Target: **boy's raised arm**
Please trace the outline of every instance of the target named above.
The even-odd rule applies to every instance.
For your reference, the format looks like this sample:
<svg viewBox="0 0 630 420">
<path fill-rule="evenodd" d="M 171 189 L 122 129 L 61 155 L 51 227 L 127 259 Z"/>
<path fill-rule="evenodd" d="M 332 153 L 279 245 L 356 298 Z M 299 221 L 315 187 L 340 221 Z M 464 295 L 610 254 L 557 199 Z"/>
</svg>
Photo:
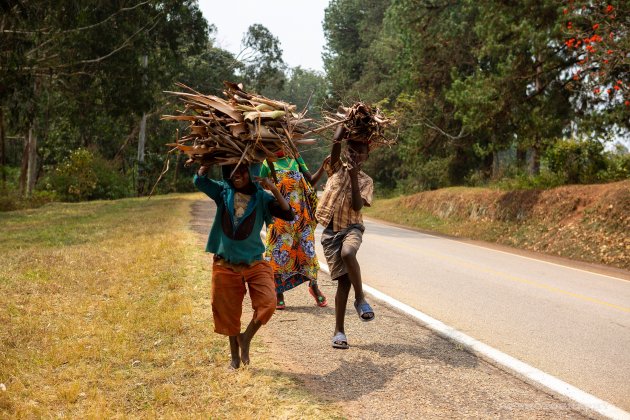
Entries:
<svg viewBox="0 0 630 420">
<path fill-rule="evenodd" d="M 195 175 L 193 182 L 197 189 L 204 193 L 214 200 L 218 199 L 220 195 L 221 188 L 218 182 L 214 180 L 208 179 L 207 174 L 209 167 L 207 166 L 201 166 Z"/>
<path fill-rule="evenodd" d="M 331 150 L 330 161 L 331 166 L 334 167 L 340 159 L 342 147 L 342 140 L 346 134 L 347 130 L 343 124 L 340 124 L 337 128 L 334 135 L 333 140 L 333 145 Z"/>
<path fill-rule="evenodd" d="M 328 155 L 322 162 L 322 163 L 317 171 L 311 177 L 310 182 L 312 186 L 315 186 L 321 178 L 325 170 L 325 168 L 328 163 L 329 166 L 331 159 L 331 155 Z"/>
</svg>

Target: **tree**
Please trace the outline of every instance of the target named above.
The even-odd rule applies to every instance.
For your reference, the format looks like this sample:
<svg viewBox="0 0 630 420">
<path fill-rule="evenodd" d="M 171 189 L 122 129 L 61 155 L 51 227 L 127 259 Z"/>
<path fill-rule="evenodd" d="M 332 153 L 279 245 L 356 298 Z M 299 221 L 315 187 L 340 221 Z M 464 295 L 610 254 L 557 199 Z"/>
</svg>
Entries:
<svg viewBox="0 0 630 420">
<path fill-rule="evenodd" d="M 133 115 L 142 113 L 154 106 L 156 89 L 162 91 L 165 81 L 176 75 L 180 53 L 191 53 L 207 42 L 207 25 L 194 1 L 158 0 L 139 1 L 134 5 L 123 7 L 112 3 L 103 4 L 96 10 L 90 1 L 63 0 L 56 2 L 9 2 L 2 19 L 3 35 L 0 45 L 2 79 L 9 81 L 0 92 L 0 103 L 11 111 L 10 128 L 18 132 L 28 132 L 29 146 L 40 135 L 50 132 L 50 125 L 59 119 L 78 128 L 79 142 L 85 146 L 95 145 L 100 148 L 99 140 L 108 135 L 93 129 L 95 120 L 103 119 L 103 115 L 112 116 L 110 123 L 123 123 L 126 129 L 135 125 Z M 114 156 L 120 144 L 115 144 L 104 155 Z M 139 64 L 142 56 L 147 56 L 148 65 L 144 70 Z M 26 148 L 33 156 L 42 145 L 40 140 L 39 146 Z M 29 174 L 35 171 L 34 165 L 26 165 Z M 60 108 L 66 111 L 59 115 Z"/>
<path fill-rule="evenodd" d="M 242 44 L 243 49 L 237 58 L 243 62 L 242 75 L 246 83 L 251 89 L 263 94 L 268 90 L 278 90 L 282 88 L 285 80 L 285 76 L 284 71 L 286 67 L 282 58 L 282 52 L 278 38 L 273 35 L 267 28 L 260 24 L 254 24 L 249 27 L 243 39 Z"/>
<path fill-rule="evenodd" d="M 626 1 L 597 1 L 569 0 L 564 3 L 562 23 L 564 27 L 564 43 L 567 55 L 573 59 L 574 65 L 570 70 L 571 81 L 567 86 L 574 94 L 574 99 L 585 115 L 584 129 L 602 131 L 602 128 L 615 127 L 628 130 L 630 126 L 627 116 L 630 110 L 630 11 Z"/>
<path fill-rule="evenodd" d="M 371 0 L 367 1 L 355 0 L 332 0 L 326 9 L 323 26 L 327 42 L 324 55 L 324 63 L 333 98 L 337 100 L 344 100 L 350 97 L 357 99 L 370 94 L 370 90 L 359 90 L 354 86 L 361 78 L 366 71 L 379 69 L 379 66 L 372 66 L 374 62 L 371 55 L 371 47 L 379 38 L 385 12 L 392 0 Z M 378 74 L 375 70 L 371 75 Z"/>
</svg>

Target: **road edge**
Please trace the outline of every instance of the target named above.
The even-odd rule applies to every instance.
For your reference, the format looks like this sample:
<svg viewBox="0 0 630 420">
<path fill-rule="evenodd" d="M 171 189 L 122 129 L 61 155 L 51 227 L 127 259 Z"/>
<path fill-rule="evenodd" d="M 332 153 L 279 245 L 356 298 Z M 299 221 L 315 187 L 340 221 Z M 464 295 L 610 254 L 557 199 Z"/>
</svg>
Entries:
<svg viewBox="0 0 630 420">
<path fill-rule="evenodd" d="M 550 393 L 559 398 L 571 403 L 571 407 L 577 411 L 590 416 L 598 414 L 607 418 L 618 420 L 630 420 L 630 413 L 573 386 L 561 380 L 481 342 L 408 305 L 401 302 L 370 286 L 363 284 L 364 291 L 373 297 L 404 314 L 410 316 L 432 331 L 444 338 L 460 345 L 466 350 L 482 358 L 495 366 L 516 376 L 531 385 Z M 328 265 L 320 261 L 320 270 L 326 273 L 331 274 Z"/>
</svg>

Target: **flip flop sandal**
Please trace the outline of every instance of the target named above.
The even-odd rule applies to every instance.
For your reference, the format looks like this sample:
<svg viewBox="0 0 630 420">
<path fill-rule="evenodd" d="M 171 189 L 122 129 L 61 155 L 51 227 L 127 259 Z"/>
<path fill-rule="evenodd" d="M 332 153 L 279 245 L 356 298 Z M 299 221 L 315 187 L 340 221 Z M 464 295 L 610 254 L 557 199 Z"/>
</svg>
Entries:
<svg viewBox="0 0 630 420">
<path fill-rule="evenodd" d="M 285 302 L 283 300 L 281 301 L 277 301 L 276 309 L 278 310 L 282 310 L 286 308 Z"/>
<path fill-rule="evenodd" d="M 368 322 L 374 320 L 375 315 L 370 305 L 366 302 L 359 304 L 358 301 L 355 301 L 354 304 L 356 310 L 360 318 L 363 322 Z"/>
<path fill-rule="evenodd" d="M 322 294 L 321 296 L 317 296 L 317 295 L 310 285 L 308 288 L 311 295 L 315 300 L 318 307 L 326 307 L 327 305 L 327 301 L 326 297 Z"/>
<path fill-rule="evenodd" d="M 332 347 L 338 349 L 348 349 L 349 347 L 346 335 L 344 333 L 338 332 L 332 339 Z"/>
</svg>

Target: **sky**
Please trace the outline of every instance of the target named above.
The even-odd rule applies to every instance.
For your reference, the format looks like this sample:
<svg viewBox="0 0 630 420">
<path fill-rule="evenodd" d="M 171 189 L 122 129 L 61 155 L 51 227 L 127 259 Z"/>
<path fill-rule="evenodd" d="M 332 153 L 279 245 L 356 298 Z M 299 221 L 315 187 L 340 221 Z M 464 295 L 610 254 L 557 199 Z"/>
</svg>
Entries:
<svg viewBox="0 0 630 420">
<path fill-rule="evenodd" d="M 241 50 L 241 41 L 249 26 L 258 23 L 266 27 L 280 42 L 284 61 L 291 67 L 299 66 L 305 69 L 323 71 L 323 63 L 321 55 L 324 49 L 325 41 L 322 26 L 325 10 L 330 0 L 199 0 L 199 7 L 208 22 L 215 25 L 217 29 L 215 36 L 217 46 L 236 54 Z"/>
</svg>

